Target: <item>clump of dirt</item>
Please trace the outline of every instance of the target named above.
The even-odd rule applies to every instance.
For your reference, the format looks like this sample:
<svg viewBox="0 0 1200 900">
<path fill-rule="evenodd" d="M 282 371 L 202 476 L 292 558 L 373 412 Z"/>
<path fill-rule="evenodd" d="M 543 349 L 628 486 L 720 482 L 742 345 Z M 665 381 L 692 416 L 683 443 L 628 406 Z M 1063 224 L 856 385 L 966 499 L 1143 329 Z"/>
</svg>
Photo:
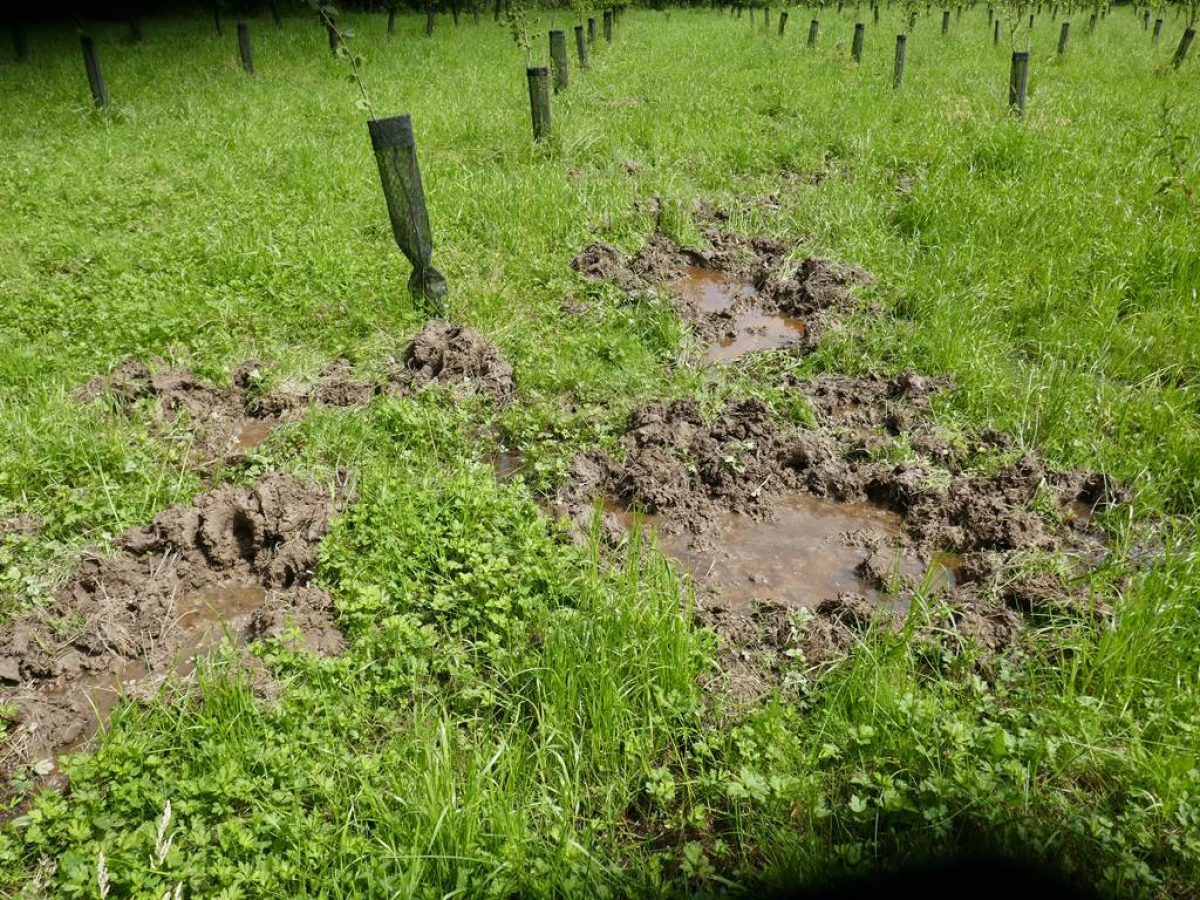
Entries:
<svg viewBox="0 0 1200 900">
<path fill-rule="evenodd" d="M 327 532 L 332 516 L 353 498 L 344 486 L 334 492 L 281 475 L 269 475 L 252 485 L 223 486 L 199 496 L 190 504 L 169 507 L 150 524 L 120 535 L 115 556 L 87 552 L 47 611 L 25 615 L 0 634 L 0 702 L 17 708 L 16 725 L 0 762 L 0 775 L 8 776 L 21 765 L 77 747 L 95 731 L 121 694 L 150 696 L 166 678 L 191 674 L 194 658 L 214 648 L 226 634 L 238 644 L 265 636 L 299 635 L 300 644 L 317 653 L 334 654 L 343 648 L 329 595 L 311 584 L 317 544 Z"/>
<path fill-rule="evenodd" d="M 686 527 L 698 532 L 719 509 L 761 515 L 767 507 L 768 484 L 778 478 L 788 479 L 788 471 L 779 465 L 780 435 L 768 408 L 760 400 L 732 400 L 712 422 L 706 422 L 697 403 L 686 399 L 664 404 L 650 404 L 632 411 L 621 445 L 626 458 L 620 463 L 600 454 L 577 459 L 569 472 L 572 479 L 559 495 L 560 504 L 574 520 L 590 516 L 593 500 L 601 491 L 611 491 L 623 504 L 651 513 L 673 513 L 667 527 Z"/>
<path fill-rule="evenodd" d="M 187 369 L 166 367 L 154 370 L 137 361 L 125 361 L 110 376 L 94 378 L 77 393 L 81 400 L 91 400 L 108 395 L 123 410 L 142 400 L 156 399 L 162 425 L 169 425 L 185 415 L 194 441 L 193 456 L 203 464 L 222 459 L 233 464 L 258 447 L 277 424 L 300 417 L 309 403 L 333 406 L 365 405 L 379 389 L 375 383 L 353 378 L 350 362 L 339 358 L 324 369 L 315 384 L 307 390 L 286 386 L 260 394 L 256 387 L 263 365 L 256 360 L 247 360 L 233 371 L 228 387 L 208 383 Z"/>
<path fill-rule="evenodd" d="M 972 646 L 982 669 L 1020 637 L 1022 614 L 1065 614 L 1090 621 L 1108 615 L 1103 604 L 1087 594 L 1083 579 L 1051 574 L 1038 558 L 1067 560 L 1079 576 L 1106 552 L 1103 532 L 1092 523 L 1091 514 L 1128 500 L 1128 492 L 1103 473 L 1055 472 L 1033 453 L 1016 454 L 1013 440 L 991 430 L 958 445 L 946 440 L 929 421 L 932 398 L 951 383 L 906 372 L 894 377 L 826 377 L 783 384 L 809 399 L 817 427 L 807 431 L 778 423 L 760 400 L 733 398 L 711 418 L 692 400 L 648 404 L 632 411 L 621 443 L 622 459 L 594 453 L 576 459 L 558 501 L 579 529 L 590 525 L 597 496 L 662 517 L 651 522 L 664 536 L 659 545 L 686 564 L 697 585 L 697 614 L 725 638 L 722 661 L 737 694 L 775 684 L 788 659 L 799 654 L 813 666 L 845 654 L 866 626 L 883 623 L 891 628 L 917 593 L 938 595 L 936 610 L 922 632 L 948 647 Z M 817 586 L 805 602 L 767 585 L 728 587 L 730 571 L 743 581 L 764 581 L 739 543 L 745 519 L 766 521 L 784 530 L 759 542 L 785 548 L 791 540 L 797 558 L 812 549 L 795 542 L 810 540 L 812 523 L 798 514 L 824 516 L 838 548 L 863 548 L 853 572 L 860 584 L 847 591 L 813 577 L 804 582 Z M 799 492 L 835 501 L 832 513 L 811 510 L 790 500 Z M 854 516 L 885 524 L 885 536 L 845 523 Z M 621 515 L 604 522 L 604 539 L 619 544 Z M 904 462 L 887 461 L 888 450 L 905 441 Z M 790 579 L 785 549 L 783 565 L 772 570 Z M 803 629 L 796 625 L 799 608 L 807 610 Z M 750 608 L 734 599 L 744 595 L 754 600 Z"/>
<path fill-rule="evenodd" d="M 515 388 L 513 369 L 494 345 L 469 327 L 437 320 L 428 322 L 415 337 L 405 352 L 402 369 L 391 378 L 399 386 L 419 387 L 432 383 L 461 385 L 491 395 L 499 400 L 510 398 Z"/>
<path fill-rule="evenodd" d="M 330 363 L 321 371 L 319 379 L 310 392 L 311 401 L 319 405 L 338 407 L 364 406 L 369 403 L 373 396 L 379 392 L 379 387 L 372 382 L 353 377 L 353 365 L 345 358 L 339 358 Z"/>
<path fill-rule="evenodd" d="M 39 518 L 23 513 L 18 514 L 0 520 L 0 544 L 10 537 L 28 536 L 38 533 L 43 527 L 44 523 Z"/>
<path fill-rule="evenodd" d="M 763 236 L 742 236 L 710 227 L 703 232 L 708 248 L 683 248 L 664 235 L 656 232 L 632 258 L 605 242 L 592 243 L 572 259 L 571 267 L 592 280 L 612 280 L 627 294 L 642 295 L 664 288 L 676 290 L 679 313 L 694 326 L 699 336 L 708 342 L 733 341 L 741 331 L 769 329 L 778 317 L 797 335 L 789 342 L 805 352 L 815 347 L 821 336 L 836 324 L 838 313 L 854 305 L 853 287 L 872 280 L 864 270 L 820 257 L 807 257 L 795 263 L 788 261 L 801 241 L 786 242 Z M 688 285 L 697 280 L 723 283 L 731 287 L 726 302 L 715 306 L 697 299 Z M 782 346 L 783 340 L 747 346 L 746 352 Z"/>
</svg>

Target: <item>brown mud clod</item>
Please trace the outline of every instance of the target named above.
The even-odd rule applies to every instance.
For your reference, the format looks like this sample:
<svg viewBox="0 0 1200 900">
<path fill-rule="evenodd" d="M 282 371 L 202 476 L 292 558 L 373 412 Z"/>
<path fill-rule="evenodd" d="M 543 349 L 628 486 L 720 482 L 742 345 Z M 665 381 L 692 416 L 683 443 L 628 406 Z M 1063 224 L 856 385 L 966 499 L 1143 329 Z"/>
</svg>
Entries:
<svg viewBox="0 0 1200 900">
<path fill-rule="evenodd" d="M 199 496 L 190 504 L 169 507 L 150 524 L 121 534 L 115 555 L 86 553 L 48 610 L 22 615 L 0 637 L 0 701 L 18 710 L 0 758 L 0 773 L 8 777 L 18 766 L 78 747 L 100 726 L 119 695 L 150 697 L 165 680 L 190 676 L 195 658 L 214 649 L 226 635 L 238 645 L 264 637 L 293 638 L 313 653 L 336 654 L 343 648 L 329 595 L 311 584 L 317 544 L 328 530 L 332 516 L 351 498 L 347 489 L 330 490 L 281 475 L 268 475 L 252 485 L 223 486 Z M 257 668 L 259 686 L 269 690 L 269 679 Z M 256 671 L 248 655 L 242 659 Z"/>
<path fill-rule="evenodd" d="M 923 598 L 922 635 L 973 652 L 983 668 L 1020 639 L 1022 613 L 1104 617 L 1108 610 L 1086 591 L 1086 579 L 1054 575 L 1036 560 L 1065 559 L 1080 576 L 1105 552 L 1104 534 L 1091 523 L 1090 514 L 1129 498 L 1125 491 L 1101 473 L 1054 472 L 1033 454 L 1015 455 L 1010 439 L 991 431 L 970 440 L 951 442 L 931 423 L 932 399 L 950 383 L 906 372 L 892 378 L 827 376 L 782 385 L 808 398 L 817 424 L 811 431 L 780 424 L 759 400 L 733 398 L 714 416 L 706 416 L 692 399 L 648 404 L 631 412 L 618 459 L 596 453 L 577 457 L 557 501 L 578 529 L 590 528 L 597 498 L 609 498 L 602 522 L 602 539 L 619 545 L 639 510 L 658 533 L 659 546 L 695 584 L 697 616 L 723 639 L 720 662 L 731 693 L 744 700 L 777 684 L 798 662 L 813 667 L 847 654 L 868 627 L 897 629 L 914 599 Z M 899 462 L 887 459 L 893 448 L 903 448 Z"/>
<path fill-rule="evenodd" d="M 495 346 L 472 328 L 439 320 L 429 322 L 414 338 L 404 355 L 403 367 L 391 377 L 394 382 L 415 388 L 434 383 L 457 385 L 491 395 L 498 400 L 508 399 L 515 390 L 513 369 Z"/>
</svg>

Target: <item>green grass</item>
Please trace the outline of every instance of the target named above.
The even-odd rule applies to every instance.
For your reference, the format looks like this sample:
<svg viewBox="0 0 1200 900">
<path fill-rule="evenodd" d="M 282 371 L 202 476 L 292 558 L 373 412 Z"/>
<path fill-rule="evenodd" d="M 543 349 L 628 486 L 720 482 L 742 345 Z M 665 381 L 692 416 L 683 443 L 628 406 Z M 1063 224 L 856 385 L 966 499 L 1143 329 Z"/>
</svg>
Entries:
<svg viewBox="0 0 1200 900">
<path fill-rule="evenodd" d="M 490 18 L 423 38 L 423 17 L 403 16 L 390 43 L 381 16 L 345 16 L 379 114 L 412 113 L 441 268 L 452 283 L 451 315 L 495 339 L 516 369 L 521 398 L 502 411 L 436 392 L 313 417 L 269 443 L 259 464 L 324 478 L 335 465 L 354 469 L 363 496 L 323 544 L 321 578 L 334 592 L 351 649 L 335 661 L 264 650 L 285 688 L 279 705 L 263 705 L 218 661 L 189 701 L 119 710 L 94 755 L 73 759 L 69 795 L 45 794 L 0 833 L 0 884 L 28 895 L 96 896 L 97 855 L 103 850 L 115 896 L 156 896 L 183 882 L 186 896 L 412 896 L 680 892 L 908 859 L 955 837 L 1038 851 L 1113 890 L 1179 896 L 1200 884 L 1200 556 L 1193 515 L 1200 492 L 1200 198 L 1200 60 L 1168 66 L 1182 24 L 1169 18 L 1157 47 L 1123 8 L 1054 59 L 1058 30 L 1042 16 L 1034 30 L 1030 103 L 1023 123 L 1005 116 L 1008 47 L 993 48 L 982 5 L 940 35 L 937 9 L 911 33 L 905 89 L 890 90 L 895 8 L 867 32 L 863 65 L 848 60 L 854 15 L 823 11 L 820 47 L 804 50 L 808 11 L 794 8 L 784 40 L 714 11 L 632 12 L 555 105 L 555 139 L 533 147 L 520 51 Z M 127 419 L 102 404 L 80 407 L 70 391 L 128 357 L 165 359 L 219 380 L 248 356 L 273 362 L 272 377 L 310 377 L 334 354 L 379 371 L 421 324 L 388 224 L 355 88 L 310 17 L 252 20 L 258 77 L 242 76 L 231 31 L 219 41 L 207 20 L 144 21 L 145 44 L 126 46 L 123 27 L 94 27 L 114 108 L 93 112 L 74 33 L 33 29 L 28 65 L 0 64 L 0 519 L 23 510 L 45 520 L 41 534 L 0 547 L 0 616 L 47 600 L 84 544 L 101 543 L 203 488 L 187 461 L 185 435 L 152 435 L 150 409 Z M 1153 523 L 1162 558 L 1130 578 L 1119 554 L 1092 579 L 1119 613 L 1111 631 L 1047 622 L 1043 651 L 1016 658 L 987 686 L 962 658 L 876 635 L 848 663 L 741 718 L 709 707 L 695 685 L 711 664 L 711 639 L 680 617 L 674 576 L 654 553 L 601 563 L 596 546 L 572 549 L 537 512 L 530 487 L 552 487 L 577 449 L 610 443 L 633 404 L 659 396 L 758 393 L 785 413 L 790 400 L 768 388 L 780 371 L 891 371 L 908 365 L 956 380 L 937 414 L 952 429 L 995 425 L 1063 467 L 1103 468 L 1137 488 L 1131 514 L 1110 524 L 1119 547 L 1141 539 Z M 730 209 L 732 230 L 811 239 L 805 250 L 859 263 L 875 274 L 869 313 L 804 361 L 780 356 L 716 374 L 671 365 L 686 335 L 665 301 L 625 305 L 613 286 L 582 283 L 566 263 L 597 236 L 634 250 L 654 226 L 634 203 L 657 195 L 673 228 L 693 230 L 684 212 L 699 198 Z M 473 436 L 480 425 L 500 423 L 530 452 L 528 483 L 497 486 Z M 157 824 L 169 799 L 175 838 L 162 863 L 153 863 Z M 566 296 L 591 301 L 588 318 L 559 313 Z M 542 12 L 538 28 L 572 23 Z"/>
</svg>

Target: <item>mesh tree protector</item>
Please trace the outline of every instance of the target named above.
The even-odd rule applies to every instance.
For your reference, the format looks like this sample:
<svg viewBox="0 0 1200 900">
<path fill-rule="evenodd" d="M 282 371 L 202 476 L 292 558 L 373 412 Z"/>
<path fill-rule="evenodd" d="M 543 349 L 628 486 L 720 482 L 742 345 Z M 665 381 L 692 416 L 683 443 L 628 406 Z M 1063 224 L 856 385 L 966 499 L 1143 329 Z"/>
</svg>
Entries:
<svg viewBox="0 0 1200 900">
<path fill-rule="evenodd" d="M 406 115 L 368 121 L 368 127 L 377 162 L 395 240 L 399 248 L 414 266 L 408 288 L 416 300 L 431 303 L 440 314 L 443 310 L 441 299 L 447 294 L 447 283 L 443 275 L 432 266 L 433 242 L 416 154 L 411 117 Z"/>
</svg>

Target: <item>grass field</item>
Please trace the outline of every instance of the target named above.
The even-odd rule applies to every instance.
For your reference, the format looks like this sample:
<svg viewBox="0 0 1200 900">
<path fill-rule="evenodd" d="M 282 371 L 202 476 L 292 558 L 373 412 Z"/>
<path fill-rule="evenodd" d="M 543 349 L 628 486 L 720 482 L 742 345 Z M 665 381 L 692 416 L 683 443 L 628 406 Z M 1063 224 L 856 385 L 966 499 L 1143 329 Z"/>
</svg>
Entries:
<svg viewBox="0 0 1200 900">
<path fill-rule="evenodd" d="M 272 470 L 331 485 L 339 468 L 354 472 L 359 497 L 322 542 L 318 580 L 333 593 L 348 650 L 326 659 L 268 644 L 262 652 L 282 689 L 276 702 L 258 701 L 230 658 L 201 667 L 197 694 L 117 709 L 92 753 L 65 759 L 70 791 L 34 793 L 32 773 L 13 781 L 0 834 L 0 887 L 16 896 L 99 897 L 101 868 L 111 896 L 296 897 L 682 894 L 903 862 L 962 839 L 1033 852 L 1110 891 L 1195 897 L 1200 881 L 1200 554 L 1195 511 L 1200 495 L 1200 58 L 1169 67 L 1183 24 L 1170 15 L 1155 45 L 1130 7 L 1117 7 L 1087 35 L 1080 13 L 1064 59 L 1048 11 L 1033 26 L 1030 97 L 1023 122 L 1007 115 L 1008 37 L 995 48 L 980 4 L 941 34 L 938 8 L 910 32 L 904 89 L 891 90 L 896 6 L 867 28 L 863 64 L 849 60 L 854 11 L 822 10 L 819 46 L 804 49 L 810 10 L 794 7 L 785 37 L 718 10 L 631 11 L 554 104 L 554 138 L 532 143 L 522 55 L 503 26 L 441 17 L 430 40 L 422 16 L 402 15 L 387 42 L 383 16 L 345 15 L 377 114 L 411 113 L 451 318 L 492 339 L 515 368 L 518 397 L 505 405 L 436 388 L 347 410 L 319 409 L 273 433 L 244 469 L 193 466 L 186 429 L 158 429 L 153 408 L 78 402 L 75 389 L 128 359 L 169 361 L 222 384 L 245 358 L 264 360 L 271 383 L 310 381 L 333 356 L 380 376 L 426 319 L 405 292 L 410 269 L 393 244 L 357 91 L 310 15 L 250 19 L 258 75 L 242 74 L 231 21 L 218 39 L 209 20 L 144 20 L 145 42 L 129 45 L 124 25 L 94 27 L 113 108 L 92 110 L 75 32 L 32 28 L 30 61 L 0 67 L 0 521 L 24 512 L 42 527 L 0 542 L 0 617 L 46 607 L 81 553 L 222 481 L 248 482 Z M 792 689 L 736 710 L 699 687 L 714 665 L 715 638 L 681 610 L 678 580 L 659 553 L 571 545 L 537 508 L 579 451 L 614 447 L 631 409 L 648 401 L 693 396 L 711 410 L 731 396 L 759 396 L 783 417 L 792 400 L 771 388 L 784 375 L 895 373 L 907 367 L 955 382 L 935 403 L 936 420 L 952 434 L 993 426 L 1058 467 L 1103 470 L 1133 489 L 1133 500 L 1102 518 L 1114 551 L 1091 583 L 1116 613 L 1110 623 L 1031 619 L 1025 644 L 985 679 L 970 665 L 929 666 L 905 634 L 869 633 L 848 659 L 818 674 L 798 664 Z M 613 284 L 584 281 L 568 261 L 597 238 L 635 252 L 654 230 L 653 197 L 671 238 L 697 243 L 696 200 L 729 211 L 726 230 L 808 241 L 802 251 L 858 264 L 874 274 L 862 308 L 809 355 L 772 352 L 718 370 L 694 364 L 697 342 L 665 296 L 629 304 Z M 524 451 L 523 478 L 497 482 L 489 461 L 496 433 Z M 567 12 L 530 14 L 540 57 L 547 27 L 571 27 Z M 564 299 L 588 303 L 589 316 L 564 314 Z"/>
</svg>

